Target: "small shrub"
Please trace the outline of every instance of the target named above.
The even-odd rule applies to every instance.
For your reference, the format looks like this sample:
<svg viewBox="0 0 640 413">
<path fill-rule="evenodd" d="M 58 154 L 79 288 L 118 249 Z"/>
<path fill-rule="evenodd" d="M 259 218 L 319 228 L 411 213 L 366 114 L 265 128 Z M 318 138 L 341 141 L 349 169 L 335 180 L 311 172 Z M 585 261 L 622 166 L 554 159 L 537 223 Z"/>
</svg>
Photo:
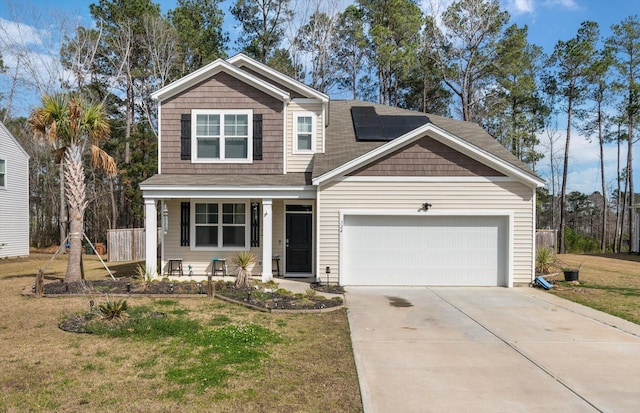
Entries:
<svg viewBox="0 0 640 413">
<path fill-rule="evenodd" d="M 123 300 L 113 301 L 109 300 L 98 306 L 98 310 L 101 317 L 107 320 L 121 320 L 126 316 L 126 312 L 128 308 L 127 300 Z"/>
<path fill-rule="evenodd" d="M 236 274 L 236 279 L 235 286 L 238 288 L 245 288 L 251 286 L 251 278 L 250 280 L 251 273 L 248 268 L 248 267 L 256 262 L 256 256 L 248 251 L 242 251 L 232 258 L 232 263 L 238 267 Z"/>
<path fill-rule="evenodd" d="M 553 252 L 550 248 L 546 247 L 542 247 L 537 250 L 536 255 L 536 272 L 540 274 L 549 274 L 551 266 L 556 262 L 556 258 Z"/>
<path fill-rule="evenodd" d="M 275 293 L 278 295 L 283 296 L 291 296 L 293 293 L 290 291 L 283 288 L 278 288 Z"/>
<path fill-rule="evenodd" d="M 136 268 L 133 278 L 141 279 L 147 282 L 150 282 L 155 276 L 155 275 L 152 271 L 148 271 L 144 265 L 138 265 Z"/>
<path fill-rule="evenodd" d="M 311 288 L 307 288 L 305 291 L 305 297 L 309 298 L 313 298 L 316 297 L 316 291 Z"/>
</svg>

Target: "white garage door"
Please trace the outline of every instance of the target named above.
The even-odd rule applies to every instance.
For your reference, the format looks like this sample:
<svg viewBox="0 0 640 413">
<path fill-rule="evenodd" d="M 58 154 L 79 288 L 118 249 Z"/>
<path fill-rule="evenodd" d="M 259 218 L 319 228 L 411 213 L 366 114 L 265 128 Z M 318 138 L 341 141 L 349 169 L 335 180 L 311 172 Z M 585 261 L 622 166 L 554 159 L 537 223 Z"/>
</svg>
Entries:
<svg viewBox="0 0 640 413">
<path fill-rule="evenodd" d="M 344 223 L 341 241 L 341 262 L 340 281 L 342 285 L 422 285 L 445 286 L 507 286 L 507 217 L 493 216 L 398 216 L 344 215 Z"/>
</svg>

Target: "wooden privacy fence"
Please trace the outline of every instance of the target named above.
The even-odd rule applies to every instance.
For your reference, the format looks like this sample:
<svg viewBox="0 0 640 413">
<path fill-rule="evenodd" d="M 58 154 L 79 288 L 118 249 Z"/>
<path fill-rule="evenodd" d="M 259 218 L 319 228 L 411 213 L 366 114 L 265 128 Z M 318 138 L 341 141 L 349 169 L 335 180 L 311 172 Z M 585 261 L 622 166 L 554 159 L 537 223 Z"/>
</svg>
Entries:
<svg viewBox="0 0 640 413">
<path fill-rule="evenodd" d="M 536 229 L 536 249 L 540 249 L 542 247 L 546 247 L 550 249 L 554 254 L 557 252 L 557 247 L 556 243 L 557 237 L 557 230 L 553 229 Z"/>
<path fill-rule="evenodd" d="M 131 228 L 127 229 L 116 229 L 108 230 L 108 261 L 137 261 L 145 259 L 145 232 L 144 228 Z"/>
</svg>

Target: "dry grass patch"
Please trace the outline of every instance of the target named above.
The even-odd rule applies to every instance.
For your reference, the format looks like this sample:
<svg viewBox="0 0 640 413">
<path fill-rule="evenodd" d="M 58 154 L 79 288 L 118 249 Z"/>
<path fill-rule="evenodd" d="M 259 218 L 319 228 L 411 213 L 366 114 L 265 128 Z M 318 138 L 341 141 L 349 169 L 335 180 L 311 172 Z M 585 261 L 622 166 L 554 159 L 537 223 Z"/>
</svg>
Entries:
<svg viewBox="0 0 640 413">
<path fill-rule="evenodd" d="M 575 302 L 600 310 L 640 325 L 640 256 L 623 254 L 587 255 L 564 254 L 559 256 L 560 260 L 568 265 L 576 267 L 580 266 L 579 285 L 572 285 L 563 281 L 563 274 L 546 278 L 556 281 L 556 287 L 549 292 Z"/>
<path fill-rule="evenodd" d="M 259 345 L 258 350 L 264 355 L 243 363 L 229 362 L 222 380 L 210 386 L 191 380 L 204 372 L 197 367 L 218 355 L 209 352 L 206 337 L 186 336 L 159 336 L 147 341 L 134 335 L 114 338 L 95 334 L 76 334 L 64 332 L 57 327 L 63 318 L 89 310 L 89 297 L 70 297 L 37 299 L 20 296 L 20 291 L 33 283 L 35 273 L 51 256 L 36 256 L 26 259 L 0 261 L 0 350 L 2 365 L 0 372 L 0 411 L 172 411 L 254 412 L 258 411 L 361 412 L 362 408 L 345 310 L 322 314 L 265 314 L 217 300 L 202 298 L 177 299 L 127 298 L 130 313 L 141 307 L 161 311 L 174 320 L 189 320 L 219 345 L 237 331 L 237 326 L 255 326 L 252 331 L 278 338 Z M 95 279 L 107 276 L 97 259 L 89 256 L 85 264 L 88 279 Z M 63 276 L 67 257 L 55 261 L 46 275 Z M 95 302 L 103 302 L 105 297 L 93 296 Z"/>
</svg>

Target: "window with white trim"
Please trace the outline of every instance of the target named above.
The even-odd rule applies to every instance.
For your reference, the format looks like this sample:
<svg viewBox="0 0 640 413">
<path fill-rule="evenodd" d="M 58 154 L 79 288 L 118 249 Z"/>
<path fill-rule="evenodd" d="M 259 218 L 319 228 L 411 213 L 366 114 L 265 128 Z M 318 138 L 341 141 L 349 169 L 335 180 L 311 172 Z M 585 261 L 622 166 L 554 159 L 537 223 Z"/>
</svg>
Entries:
<svg viewBox="0 0 640 413">
<path fill-rule="evenodd" d="M 315 114 L 308 112 L 294 113 L 294 153 L 315 153 Z"/>
<path fill-rule="evenodd" d="M 206 249 L 230 249 L 241 250 L 248 249 L 248 234 L 249 228 L 247 222 L 248 207 L 246 203 L 242 202 L 204 202 L 202 203 L 193 203 L 194 225 L 194 234 L 192 247 Z"/>
<path fill-rule="evenodd" d="M 4 159 L 0 159 L 0 188 L 5 188 L 6 186 L 6 162 Z"/>
<path fill-rule="evenodd" d="M 253 123 L 251 110 L 192 110 L 192 136 L 196 138 L 192 140 L 192 161 L 197 162 L 252 162 L 252 133 Z"/>
</svg>

